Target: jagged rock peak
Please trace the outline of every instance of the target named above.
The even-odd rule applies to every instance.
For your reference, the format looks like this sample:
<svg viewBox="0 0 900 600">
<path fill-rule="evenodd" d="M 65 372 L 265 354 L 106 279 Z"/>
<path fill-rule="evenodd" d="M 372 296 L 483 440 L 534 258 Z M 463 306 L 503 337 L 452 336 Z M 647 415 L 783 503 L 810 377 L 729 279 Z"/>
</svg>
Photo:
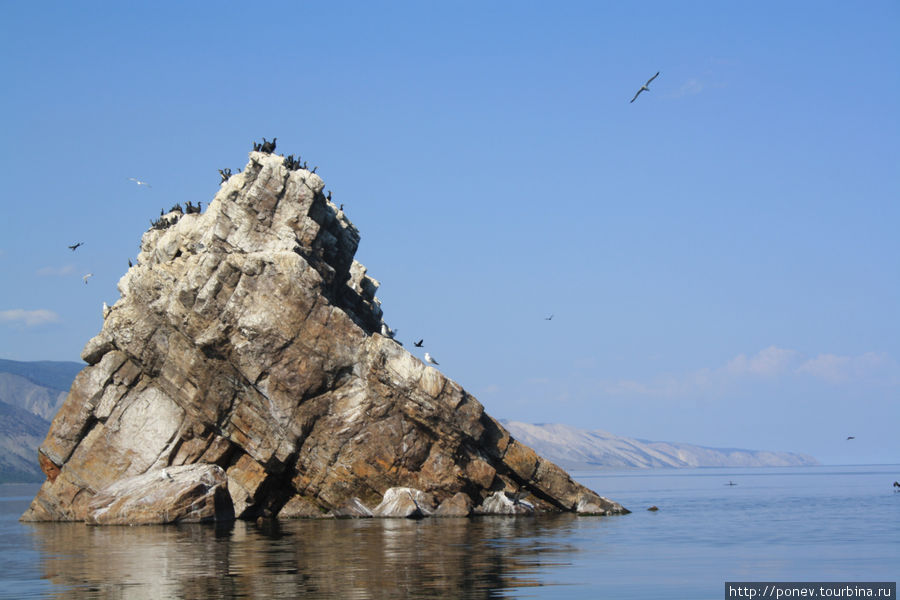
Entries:
<svg viewBox="0 0 900 600">
<path fill-rule="evenodd" d="M 119 281 L 120 299 L 107 311 L 101 332 L 86 345 L 82 356 L 89 365 L 78 375 L 38 454 L 47 479 L 23 519 L 107 522 L 108 506 L 135 506 L 120 495 L 140 498 L 176 472 L 185 500 L 140 507 L 142 521 L 164 512 L 170 520 L 219 518 L 232 513 L 240 518 L 357 516 L 409 514 L 464 515 L 473 512 L 509 512 L 502 494 L 528 495 L 528 509 L 603 514 L 627 512 L 621 505 L 600 497 L 514 439 L 463 388 L 379 333 L 384 322 L 375 292 L 378 285 L 353 258 L 360 239 L 356 227 L 322 194 L 323 180 L 306 169 L 287 169 L 281 156 L 252 151 L 245 170 L 226 179 L 205 212 L 171 213 L 173 224 L 145 232 L 138 261 Z M 190 488 L 191 473 L 204 473 L 209 481 Z M 117 508 L 115 522 L 128 522 L 127 509 Z M 225 489 L 232 506 L 221 506 Z M 182 506 L 184 517 L 171 512 Z"/>
</svg>

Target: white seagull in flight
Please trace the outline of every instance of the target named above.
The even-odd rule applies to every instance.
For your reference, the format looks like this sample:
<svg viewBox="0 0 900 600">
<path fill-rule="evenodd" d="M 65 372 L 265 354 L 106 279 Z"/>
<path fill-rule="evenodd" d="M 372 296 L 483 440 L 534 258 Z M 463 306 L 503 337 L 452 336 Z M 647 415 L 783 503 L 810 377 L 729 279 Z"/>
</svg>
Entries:
<svg viewBox="0 0 900 600">
<path fill-rule="evenodd" d="M 139 180 L 133 177 L 132 177 L 127 178 L 131 181 L 135 182 L 138 186 L 145 186 L 149 188 L 151 188 L 150 184 L 144 181 Z"/>
<path fill-rule="evenodd" d="M 630 102 L 633 103 L 637 98 L 641 92 L 645 91 L 649 91 L 649 85 L 661 72 L 657 72 L 654 76 L 649 79 L 637 92 Z"/>
<path fill-rule="evenodd" d="M 83 276 L 83 280 L 86 285 L 88 283 L 88 279 L 92 277 L 93 275 L 93 273 L 88 273 Z"/>
<path fill-rule="evenodd" d="M 435 360 L 431 356 L 427 351 L 425 354 L 425 358 L 426 362 L 436 365 L 440 364 Z"/>
</svg>

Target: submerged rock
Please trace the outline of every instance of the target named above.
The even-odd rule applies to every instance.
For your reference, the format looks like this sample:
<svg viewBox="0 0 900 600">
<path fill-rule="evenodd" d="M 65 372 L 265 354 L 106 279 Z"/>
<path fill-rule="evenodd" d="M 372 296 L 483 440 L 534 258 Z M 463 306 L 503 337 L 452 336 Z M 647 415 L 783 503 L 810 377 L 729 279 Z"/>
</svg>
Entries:
<svg viewBox="0 0 900 600">
<path fill-rule="evenodd" d="M 524 500 L 518 500 L 511 498 L 505 493 L 497 492 L 485 499 L 483 503 L 474 510 L 475 514 L 490 515 L 531 515 L 535 513 L 535 508 L 533 504 Z"/>
<path fill-rule="evenodd" d="M 434 513 L 434 502 L 432 496 L 421 491 L 405 487 L 396 487 L 388 489 L 385 493 L 381 503 L 372 511 L 376 517 L 424 518 Z"/>
<path fill-rule="evenodd" d="M 516 440 L 462 387 L 379 333 L 385 323 L 375 293 L 379 285 L 354 258 L 360 235 L 342 212 L 323 195 L 323 181 L 310 171 L 285 169 L 281 156 L 252 152 L 246 169 L 225 181 L 205 212 L 173 216 L 173 224 L 145 232 L 138 261 L 118 282 L 121 298 L 109 309 L 99 334 L 87 343 L 81 356 L 89 365 L 76 378 L 39 451 L 39 463 L 47 478 L 22 520 L 89 520 L 97 509 L 94 502 L 103 489 L 125 480 L 184 465 L 211 464 L 223 468 L 236 517 L 341 515 L 381 504 L 390 488 L 407 487 L 432 495 L 434 504 L 458 512 L 478 505 L 497 492 L 523 490 L 536 510 L 608 514 L 628 512 L 620 505 L 601 497 L 572 480 L 567 473 Z"/>
</svg>

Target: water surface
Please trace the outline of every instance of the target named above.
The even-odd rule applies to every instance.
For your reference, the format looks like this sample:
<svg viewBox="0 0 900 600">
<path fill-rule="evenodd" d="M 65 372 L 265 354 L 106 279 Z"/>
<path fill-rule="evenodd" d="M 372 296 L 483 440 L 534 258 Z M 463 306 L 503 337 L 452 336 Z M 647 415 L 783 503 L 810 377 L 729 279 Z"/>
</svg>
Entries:
<svg viewBox="0 0 900 600">
<path fill-rule="evenodd" d="M 0 486 L 0 597 L 7 598 L 519 598 L 724 598 L 724 581 L 896 581 L 900 567 L 900 495 L 890 485 L 900 477 L 900 465 L 763 469 L 716 469 L 573 472 L 576 479 L 633 510 L 631 515 L 612 517 L 545 516 L 539 517 L 483 517 L 470 519 L 285 521 L 264 526 L 241 522 L 221 526 L 199 525 L 126 527 L 88 527 L 82 524 L 25 524 L 17 522 L 38 486 Z"/>
</svg>

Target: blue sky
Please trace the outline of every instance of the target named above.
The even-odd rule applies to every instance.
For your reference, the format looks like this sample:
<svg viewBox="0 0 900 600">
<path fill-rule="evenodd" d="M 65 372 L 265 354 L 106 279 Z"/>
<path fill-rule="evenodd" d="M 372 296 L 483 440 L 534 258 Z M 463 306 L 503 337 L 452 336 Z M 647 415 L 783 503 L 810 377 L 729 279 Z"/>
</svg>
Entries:
<svg viewBox="0 0 900 600">
<path fill-rule="evenodd" d="M 560 423 L 647 439 L 810 453 L 827 463 L 900 462 L 900 206 L 900 39 L 900 3 L 827 1 L 738 3 L 478 2 L 155 3 L 137 7 L 116 3 L 6 3 L 0 27 L 0 159 L 5 168 L 0 226 L 0 357 L 17 360 L 78 360 L 83 345 L 101 329 L 101 304 L 118 299 L 116 286 L 151 219 L 176 202 L 211 200 L 218 187 L 218 168 L 243 168 L 253 140 L 278 136 L 278 152 L 298 154 L 314 166 L 363 235 L 357 257 L 379 281 L 385 317 L 408 347 L 420 336 L 445 373 L 460 382 L 497 418 Z M 632 105 L 628 100 L 658 70 L 662 73 Z M 149 181 L 153 188 L 137 187 L 128 177 Z"/>
</svg>

